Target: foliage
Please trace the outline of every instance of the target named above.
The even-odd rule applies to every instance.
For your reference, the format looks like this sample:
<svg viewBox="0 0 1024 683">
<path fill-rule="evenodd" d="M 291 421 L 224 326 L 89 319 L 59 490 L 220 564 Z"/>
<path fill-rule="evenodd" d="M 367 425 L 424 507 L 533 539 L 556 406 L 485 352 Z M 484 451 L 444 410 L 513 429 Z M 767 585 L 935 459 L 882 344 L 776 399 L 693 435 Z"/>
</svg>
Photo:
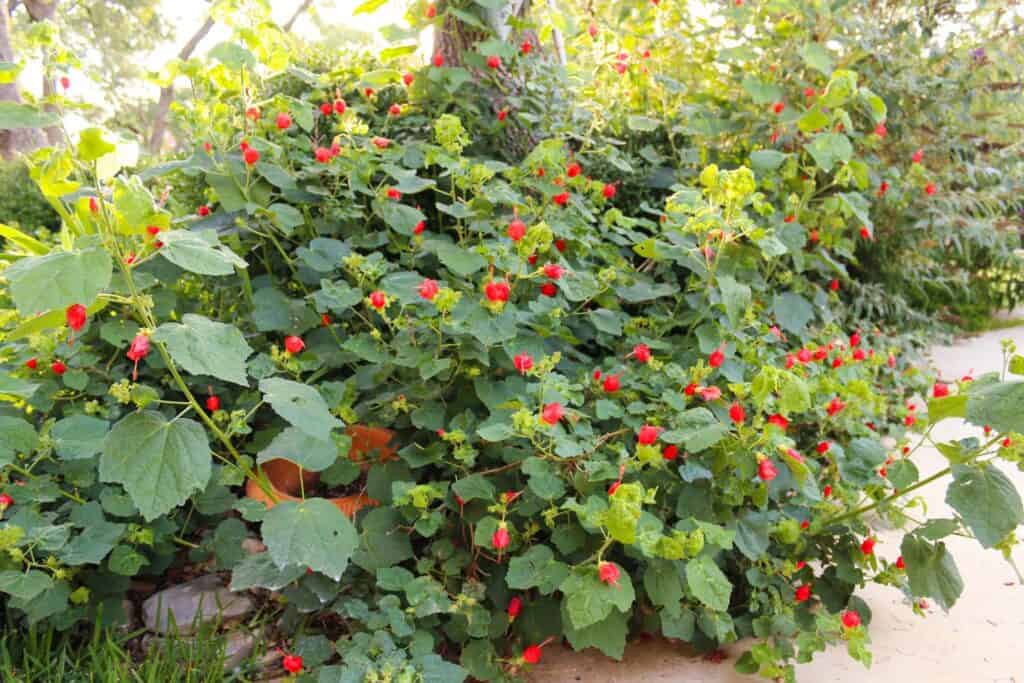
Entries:
<svg viewBox="0 0 1024 683">
<path fill-rule="evenodd" d="M 190 155 L 135 175 L 117 172 L 116 149 L 97 128 L 84 132 L 75 148 L 34 154 L 31 174 L 63 220 L 59 244 L 21 238 L 8 247 L 0 382 L 4 492 L 12 498 L 0 528 L 0 588 L 17 618 L 69 627 L 117 600 L 135 574 L 161 575 L 183 556 L 233 573 L 233 588 L 278 591 L 284 625 L 323 632 L 295 642 L 307 666 L 348 681 L 388 672 L 437 681 L 513 680 L 552 638 L 620 657 L 630 632 L 653 631 L 709 649 L 745 636 L 759 639 L 737 667 L 772 678 L 794 679 L 795 665 L 835 642 L 867 664 L 869 611 L 855 591 L 871 580 L 951 607 L 963 585 L 942 538 L 960 532 L 1007 554 L 1024 515 L 1019 496 L 995 462 L 1020 463 L 1023 359 L 1007 346 L 1007 372 L 939 386 L 923 373 L 905 330 L 857 320 L 862 228 L 877 229 L 876 180 L 898 173 L 921 192 L 934 173 L 907 158 L 880 159 L 878 124 L 900 125 L 858 65 L 814 41 L 810 14 L 769 45 L 802 46 L 767 75 L 749 72 L 762 46 L 666 55 L 624 70 L 580 56 L 591 32 L 565 33 L 577 65 L 565 74 L 574 105 L 551 110 L 561 67 L 512 43 L 486 39 L 461 67 L 430 66 L 409 74 L 357 55 L 329 66 L 278 62 L 287 40 L 271 25 L 243 31 L 215 51 L 207 68 L 186 64 L 198 99 L 179 110 L 180 123 L 195 133 Z M 984 438 L 938 444 L 954 477 L 947 496 L 958 517 L 919 523 L 911 493 L 926 484 L 912 460 L 934 423 L 951 416 L 988 426 Z M 247 479 L 272 492 L 257 463 L 284 456 L 320 477 L 303 486 L 301 500 L 266 508 L 238 494 Z M 353 423 L 393 429 L 398 458 L 355 463 L 348 458 Z M 908 527 L 902 562 L 875 554 L 867 512 Z M 166 173 L 176 187 L 200 186 L 203 204 L 187 208 L 157 192 Z M 350 520 L 326 498 L 361 491 L 375 502 Z M 245 557 L 237 549 L 248 529 L 260 533 L 269 551 Z M 743 8 L 725 20 L 794 21 Z M 470 7 L 452 3 L 445 11 L 484 25 Z M 643 3 L 638 31 L 658 12 L 680 12 Z"/>
<path fill-rule="evenodd" d="M 19 161 L 0 163 L 0 183 L 6 190 L 0 201 L 0 223 L 16 226 L 28 232 L 33 232 L 40 227 L 51 231 L 59 227 L 59 217 L 42 195 L 31 179 L 25 166 Z"/>
</svg>

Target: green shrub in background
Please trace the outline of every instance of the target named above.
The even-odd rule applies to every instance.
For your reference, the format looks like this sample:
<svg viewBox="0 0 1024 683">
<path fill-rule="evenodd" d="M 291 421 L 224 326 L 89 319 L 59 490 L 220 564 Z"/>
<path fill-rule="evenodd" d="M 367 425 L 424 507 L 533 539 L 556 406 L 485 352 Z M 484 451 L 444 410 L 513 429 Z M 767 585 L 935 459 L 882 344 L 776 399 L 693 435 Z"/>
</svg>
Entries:
<svg viewBox="0 0 1024 683">
<path fill-rule="evenodd" d="M 0 161 L 0 185 L 4 190 L 0 199 L 0 223 L 19 227 L 29 232 L 42 228 L 52 231 L 60 227 L 60 218 L 40 192 L 36 184 L 31 178 L 23 162 L 15 161 Z"/>
</svg>

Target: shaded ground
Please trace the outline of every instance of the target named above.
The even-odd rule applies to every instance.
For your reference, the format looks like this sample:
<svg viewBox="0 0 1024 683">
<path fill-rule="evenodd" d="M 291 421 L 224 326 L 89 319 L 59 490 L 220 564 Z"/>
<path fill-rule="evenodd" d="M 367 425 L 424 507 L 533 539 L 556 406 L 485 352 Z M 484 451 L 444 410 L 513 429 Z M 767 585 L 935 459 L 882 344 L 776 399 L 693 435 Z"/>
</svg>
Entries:
<svg viewBox="0 0 1024 683">
<path fill-rule="evenodd" d="M 851 659 L 842 648 L 834 648 L 818 656 L 813 663 L 798 668 L 798 680 L 810 683 L 861 683 L 865 681 L 886 681 L 944 683 L 1024 683 L 1024 586 L 1017 584 L 1015 573 L 997 551 L 984 551 L 975 541 L 958 537 L 945 539 L 966 585 L 964 593 L 949 615 L 932 606 L 925 618 L 917 617 L 897 590 L 872 584 L 860 594 L 873 609 L 871 632 L 874 663 L 869 671 Z M 741 643 L 728 647 L 728 659 L 718 664 L 701 660 L 677 645 L 657 639 L 629 645 L 622 663 L 607 659 L 595 650 L 576 653 L 553 646 L 546 647 L 544 660 L 532 677 L 533 683 L 559 683 L 577 681 L 588 683 L 738 683 L 765 680 L 752 676 L 741 676 L 732 669 L 735 660 L 745 649 Z M 953 380 L 973 371 L 974 375 L 1001 369 L 1000 339 L 1012 338 L 1024 349 L 1024 326 L 989 332 L 933 351 L 933 360 L 943 379 Z M 940 481 L 921 490 L 930 514 L 938 517 L 950 511 L 944 503 L 945 483 Z M 924 477 L 944 467 L 946 461 L 937 451 L 922 448 L 914 459 Z M 900 532 L 880 530 L 876 552 L 893 560 L 899 554 Z M 937 441 L 971 434 L 976 429 L 959 421 L 949 420 L 936 428 Z M 1003 470 L 1024 493 L 1024 473 L 1001 465 Z M 1013 555 L 1018 566 L 1024 568 L 1024 548 L 1018 547 Z"/>
</svg>

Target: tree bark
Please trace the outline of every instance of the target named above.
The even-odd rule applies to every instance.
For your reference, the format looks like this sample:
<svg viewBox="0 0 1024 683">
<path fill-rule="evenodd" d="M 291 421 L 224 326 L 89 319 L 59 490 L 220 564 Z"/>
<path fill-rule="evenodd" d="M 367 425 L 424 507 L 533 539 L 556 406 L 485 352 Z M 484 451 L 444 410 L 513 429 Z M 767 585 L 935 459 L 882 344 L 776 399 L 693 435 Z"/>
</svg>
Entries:
<svg viewBox="0 0 1024 683">
<path fill-rule="evenodd" d="M 294 24 L 297 20 L 312 4 L 313 0 L 304 0 L 295 11 L 290 18 L 281 28 L 286 32 L 290 32 Z"/>
<path fill-rule="evenodd" d="M 167 128 L 167 115 L 174 98 L 174 87 L 172 83 L 161 89 L 160 96 L 153 115 L 153 125 L 148 144 L 149 150 L 153 153 L 157 153 L 161 149 Z M 208 17 L 203 24 L 182 47 L 178 54 L 178 59 L 184 61 L 189 59 L 199 44 L 203 40 L 213 27 L 215 23 L 212 17 Z"/>
<path fill-rule="evenodd" d="M 19 154 L 42 147 L 45 142 L 43 135 L 38 129 L 25 128 L 6 130 L 0 130 L 0 155 L 7 160 Z M 11 26 L 9 13 L 5 11 L 0 11 L 0 61 L 9 62 L 15 62 L 15 56 L 11 40 L 10 30 Z M 16 80 L 9 83 L 0 84 L 0 101 L 10 102 L 19 104 L 23 102 Z"/>
</svg>

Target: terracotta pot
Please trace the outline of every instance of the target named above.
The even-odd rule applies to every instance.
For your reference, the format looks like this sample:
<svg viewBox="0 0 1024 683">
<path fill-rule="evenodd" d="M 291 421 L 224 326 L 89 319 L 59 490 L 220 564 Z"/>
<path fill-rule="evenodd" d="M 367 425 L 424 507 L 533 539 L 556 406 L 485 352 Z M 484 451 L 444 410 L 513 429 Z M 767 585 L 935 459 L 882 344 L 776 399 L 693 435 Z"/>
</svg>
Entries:
<svg viewBox="0 0 1024 683">
<path fill-rule="evenodd" d="M 313 489 L 319 482 L 319 473 L 302 470 L 297 464 L 285 459 L 273 459 L 259 466 L 278 502 L 289 501 L 299 502 L 303 486 L 307 490 Z M 390 430 L 360 425 L 351 425 L 345 431 L 352 441 L 349 457 L 353 462 L 358 462 L 364 473 L 375 462 L 385 462 L 397 457 L 395 449 L 390 443 L 394 435 Z M 328 499 L 349 517 L 353 517 L 362 509 L 368 506 L 376 506 L 380 503 L 363 493 Z M 263 503 L 270 509 L 276 504 L 255 479 L 249 479 L 246 484 L 246 496 Z"/>
</svg>

